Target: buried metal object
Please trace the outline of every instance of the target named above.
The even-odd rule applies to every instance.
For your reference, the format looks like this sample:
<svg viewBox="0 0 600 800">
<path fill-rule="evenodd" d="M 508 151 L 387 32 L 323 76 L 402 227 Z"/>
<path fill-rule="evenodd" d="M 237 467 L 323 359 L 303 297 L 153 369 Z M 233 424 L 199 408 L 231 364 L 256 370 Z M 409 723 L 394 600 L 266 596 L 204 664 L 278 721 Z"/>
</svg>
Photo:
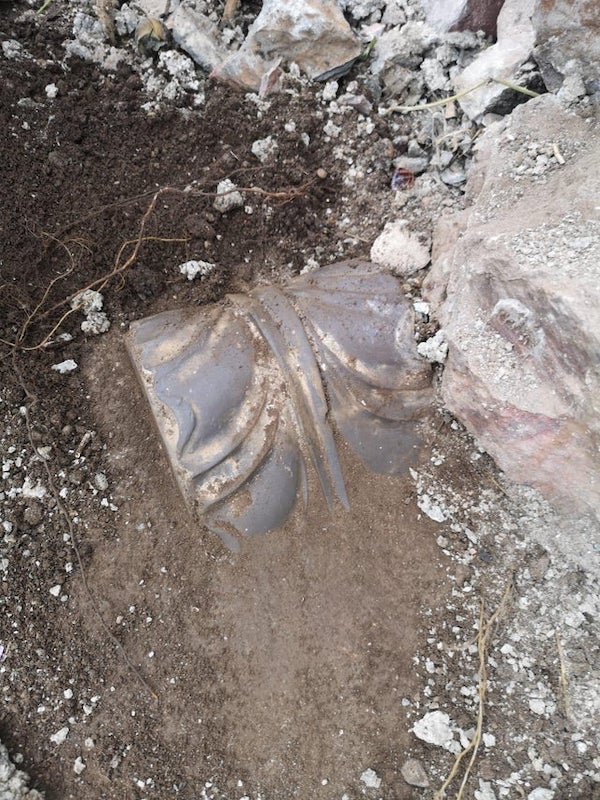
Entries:
<svg viewBox="0 0 600 800">
<path fill-rule="evenodd" d="M 337 502 L 349 507 L 335 431 L 366 466 L 377 473 L 400 474 L 406 471 L 420 449 L 419 421 L 432 409 L 431 367 L 418 356 L 415 345 L 412 308 L 401 292 L 398 280 L 372 263 L 344 262 L 293 279 L 281 287 L 258 287 L 246 295 L 228 295 L 224 304 L 162 313 L 132 324 L 127 347 L 150 404 L 172 468 L 188 506 L 231 548 L 238 549 L 238 535 L 255 535 L 281 527 L 298 503 L 308 503 L 307 467 L 312 464 L 329 508 Z"/>
</svg>

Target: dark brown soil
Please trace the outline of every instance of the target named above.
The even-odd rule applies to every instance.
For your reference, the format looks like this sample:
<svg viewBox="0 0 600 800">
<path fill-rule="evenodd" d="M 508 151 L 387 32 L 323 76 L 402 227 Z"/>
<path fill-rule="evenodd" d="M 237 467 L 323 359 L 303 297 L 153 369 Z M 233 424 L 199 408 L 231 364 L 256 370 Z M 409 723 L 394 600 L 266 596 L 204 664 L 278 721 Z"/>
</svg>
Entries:
<svg viewBox="0 0 600 800">
<path fill-rule="evenodd" d="M 167 472 L 123 350 L 122 333 L 129 321 L 170 306 L 214 301 L 257 280 L 273 280 L 299 269 L 318 244 L 326 256 L 336 251 L 331 225 L 344 208 L 329 144 L 322 141 L 322 122 L 311 111 L 311 91 L 293 100 L 283 96 L 263 120 L 243 97 L 222 87 L 210 87 L 202 116 L 186 116 L 176 109 L 151 117 L 139 109 L 144 100 L 137 77 L 124 70 L 110 77 L 74 59 L 65 73 L 60 66 L 60 23 L 17 24 L 5 9 L 0 24 L 4 38 L 17 38 L 39 61 L 2 61 L 0 136 L 3 155 L 0 287 L 1 382 L 6 419 L 4 448 L 25 443 L 26 474 L 50 487 L 46 468 L 32 447 L 52 446 L 46 463 L 60 499 L 50 491 L 44 499 L 7 498 L 5 518 L 13 524 L 14 543 L 1 585 L 0 639 L 9 646 L 0 713 L 0 737 L 13 754 L 22 753 L 33 782 L 51 798 L 199 797 L 207 780 L 220 795 L 233 798 L 260 791 L 268 798 L 360 796 L 360 774 L 371 766 L 385 779 L 389 798 L 412 796 L 398 774 L 408 738 L 399 713 L 401 698 L 417 691 L 412 666 L 421 600 L 443 591 L 430 525 L 418 520 L 408 484 L 380 479 L 377 485 L 355 465 L 350 469 L 354 511 L 330 519 L 316 501 L 294 530 L 260 540 L 236 558 L 187 517 Z M 73 342 L 55 344 L 54 328 L 76 292 L 105 278 L 125 261 L 140 234 L 141 221 L 158 189 L 166 186 L 148 217 L 138 258 L 101 287 L 112 328 L 107 336 L 85 339 L 77 315 L 69 316 L 56 331 L 72 333 Z M 264 192 L 250 195 L 253 213 L 218 214 L 211 206 L 216 183 L 226 177 Z M 281 147 L 277 161 L 261 167 L 249 153 L 252 140 L 276 132 Z M 219 266 L 205 282 L 188 283 L 176 267 L 189 258 L 209 259 Z M 74 357 L 80 369 L 68 376 L 51 371 L 51 364 Z M 71 517 L 83 567 L 81 571 L 62 509 Z M 71 731 L 59 747 L 49 737 L 66 724 Z M 56 81 L 59 97 L 49 102 L 43 87 Z M 108 492 L 94 488 L 98 472 L 108 476 Z M 78 755 L 87 765 L 81 777 L 72 768 Z M 298 131 L 286 134 L 283 124 L 294 118 Z M 300 142 L 300 131 L 311 135 L 310 151 Z M 65 602 L 48 593 L 58 583 Z M 389 181 L 383 170 L 371 180 Z"/>
</svg>

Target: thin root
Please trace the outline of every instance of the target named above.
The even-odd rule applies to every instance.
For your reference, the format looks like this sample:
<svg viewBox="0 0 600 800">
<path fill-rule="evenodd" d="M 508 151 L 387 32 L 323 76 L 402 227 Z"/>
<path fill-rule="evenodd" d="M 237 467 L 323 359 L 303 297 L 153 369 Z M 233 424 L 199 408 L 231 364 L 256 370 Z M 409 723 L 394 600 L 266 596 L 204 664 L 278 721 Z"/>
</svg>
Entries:
<svg viewBox="0 0 600 800">
<path fill-rule="evenodd" d="M 478 715 L 475 735 L 469 744 L 457 755 L 450 773 L 434 796 L 434 800 L 443 800 L 446 796 L 446 791 L 457 775 L 464 759 L 470 754 L 470 758 L 464 772 L 458 792 L 455 800 L 463 800 L 468 779 L 477 756 L 482 737 L 485 705 L 487 690 L 487 653 L 489 641 L 495 624 L 504 610 L 512 593 L 513 585 L 511 580 L 505 591 L 497 608 L 487 621 L 485 621 L 483 600 L 480 605 L 479 628 L 477 639 L 477 646 L 479 659 L 478 682 Z"/>
</svg>

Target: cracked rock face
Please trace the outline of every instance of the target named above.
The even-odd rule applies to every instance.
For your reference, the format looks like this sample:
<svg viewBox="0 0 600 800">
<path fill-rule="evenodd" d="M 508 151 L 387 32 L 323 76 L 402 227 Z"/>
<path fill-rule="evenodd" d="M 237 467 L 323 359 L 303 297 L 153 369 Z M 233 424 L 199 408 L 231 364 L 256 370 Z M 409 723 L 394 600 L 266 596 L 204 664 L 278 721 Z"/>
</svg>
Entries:
<svg viewBox="0 0 600 800">
<path fill-rule="evenodd" d="M 432 269 L 423 291 L 441 321 L 450 350 L 442 384 L 445 402 L 513 480 L 534 486 L 555 502 L 580 512 L 600 512 L 600 247 L 599 180 L 600 138 L 597 131 L 577 117 L 564 111 L 553 96 L 545 95 L 520 107 L 482 136 L 467 191 L 473 203 L 464 212 L 439 224 L 435 237 Z"/>
<path fill-rule="evenodd" d="M 325 79 L 329 73 L 344 72 L 361 53 L 360 43 L 337 4 L 321 0 L 295 0 L 283 4 L 277 0 L 267 0 L 263 4 L 261 11 L 248 31 L 248 35 L 240 50 L 228 58 L 214 71 L 213 76 L 229 81 L 246 89 L 258 90 L 264 77 L 281 62 L 295 62 L 303 72 L 311 78 Z"/>
<path fill-rule="evenodd" d="M 229 295 L 227 304 L 195 310 L 169 312 L 138 322 L 131 330 L 129 348 L 163 440 L 170 463 L 188 505 L 227 544 L 235 549 L 238 536 L 259 534 L 281 527 L 297 505 L 306 504 L 311 483 L 319 487 L 329 507 L 349 507 L 337 434 L 356 456 L 376 473 L 403 474 L 415 461 L 421 447 L 420 422 L 432 408 L 431 367 L 418 356 L 415 345 L 413 312 L 393 276 L 370 263 L 347 262 L 326 267 L 316 274 L 297 277 L 283 287 L 259 287 L 247 295 Z"/>
</svg>

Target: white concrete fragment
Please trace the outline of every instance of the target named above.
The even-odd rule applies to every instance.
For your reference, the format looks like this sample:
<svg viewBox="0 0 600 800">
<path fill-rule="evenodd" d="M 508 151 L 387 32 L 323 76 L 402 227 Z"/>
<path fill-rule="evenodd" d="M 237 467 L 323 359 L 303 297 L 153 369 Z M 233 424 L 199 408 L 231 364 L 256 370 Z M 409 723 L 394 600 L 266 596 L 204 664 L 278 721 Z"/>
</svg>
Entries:
<svg viewBox="0 0 600 800">
<path fill-rule="evenodd" d="M 60 373 L 61 374 L 65 374 L 74 371 L 77 367 L 77 363 L 72 359 L 68 359 L 64 361 L 53 365 L 52 365 L 51 369 Z"/>
<path fill-rule="evenodd" d="M 527 800 L 552 800 L 555 796 L 555 791 L 546 788 L 540 787 L 535 789 L 528 794 Z"/>
<path fill-rule="evenodd" d="M 179 271 L 190 281 L 194 280 L 199 275 L 203 278 L 210 274 L 214 270 L 216 265 L 210 262 L 199 260 L 191 260 L 179 265 Z"/>
<path fill-rule="evenodd" d="M 439 504 L 435 503 L 427 493 L 420 495 L 417 501 L 417 505 L 423 512 L 427 516 L 434 521 L 441 523 L 447 519 L 447 513 Z"/>
<path fill-rule="evenodd" d="M 272 136 L 268 136 L 262 139 L 255 140 L 251 147 L 252 154 L 262 163 L 267 162 L 278 150 L 278 144 L 276 139 Z"/>
<path fill-rule="evenodd" d="M 469 118 L 476 118 L 492 108 L 494 104 L 508 88 L 494 79 L 499 79 L 518 84 L 520 67 L 528 60 L 532 53 L 535 41 L 535 31 L 531 20 L 537 0 L 506 0 L 497 19 L 497 42 L 485 50 L 454 79 L 457 92 L 468 92 L 460 98 L 459 103 Z M 486 85 L 480 86 L 483 81 Z"/>
<path fill-rule="evenodd" d="M 420 720 L 417 720 L 413 726 L 412 730 L 416 737 L 425 742 L 448 749 L 449 744 L 452 742 L 454 737 L 449 715 L 444 712 L 438 710 L 426 713 Z"/>
<path fill-rule="evenodd" d="M 69 726 L 65 726 L 60 729 L 54 734 L 50 736 L 50 741 L 57 745 L 62 744 L 66 739 L 69 733 Z"/>
<path fill-rule="evenodd" d="M 434 336 L 417 345 L 417 349 L 418 353 L 432 363 L 439 363 L 443 364 L 446 360 L 448 353 L 448 347 L 443 330 L 438 330 Z"/>
<path fill-rule="evenodd" d="M 236 185 L 229 179 L 224 179 L 217 185 L 217 196 L 214 201 L 214 208 L 221 213 L 224 214 L 236 208 L 243 207 L 244 203 L 242 195 L 237 189 Z"/>
<path fill-rule="evenodd" d="M 85 764 L 80 756 L 78 756 L 75 761 L 73 767 L 73 771 L 78 775 L 82 774 L 86 768 Z"/>
<path fill-rule="evenodd" d="M 361 782 L 368 788 L 372 788 L 377 789 L 381 787 L 382 780 L 373 769 L 369 768 L 363 772 L 360 777 Z"/>
<path fill-rule="evenodd" d="M 180 5 L 175 10 L 170 19 L 170 23 L 172 30 L 173 40 L 185 51 L 202 67 L 207 70 L 212 70 L 227 57 L 227 50 L 221 46 L 218 28 L 209 18 L 186 6 Z"/>
<path fill-rule="evenodd" d="M 51 83 L 45 86 L 45 93 L 48 99 L 53 99 L 57 97 L 58 93 L 58 88 L 55 83 Z"/>
<path fill-rule="evenodd" d="M 427 266 L 430 260 L 430 250 L 422 244 L 417 237 L 408 230 L 406 222 L 402 220 L 388 222 L 385 226 L 383 231 L 375 241 L 370 252 L 371 260 L 392 270 L 395 275 L 409 275 Z"/>
<path fill-rule="evenodd" d="M 317 78 L 339 70 L 350 64 L 360 55 L 361 47 L 358 37 L 354 34 L 337 3 L 326 0 L 290 0 L 284 3 L 279 0 L 264 0 L 261 11 L 249 29 L 247 37 L 241 48 L 215 70 L 214 76 L 251 90 L 258 91 L 263 78 L 281 62 L 294 63 L 309 77 Z"/>
</svg>

